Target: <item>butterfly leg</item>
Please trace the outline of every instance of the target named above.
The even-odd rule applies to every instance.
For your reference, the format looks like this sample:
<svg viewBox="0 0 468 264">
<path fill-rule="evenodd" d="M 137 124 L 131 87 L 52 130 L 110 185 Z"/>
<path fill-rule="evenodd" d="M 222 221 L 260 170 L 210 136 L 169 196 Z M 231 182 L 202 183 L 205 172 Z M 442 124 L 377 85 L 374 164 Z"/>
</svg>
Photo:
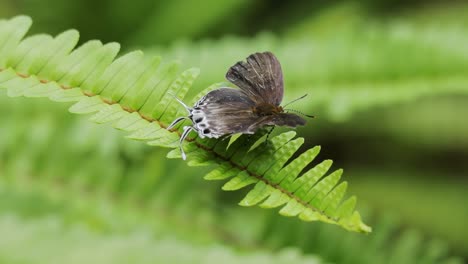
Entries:
<svg viewBox="0 0 468 264">
<path fill-rule="evenodd" d="M 165 129 L 170 130 L 176 125 L 180 122 L 185 119 L 189 119 L 186 117 L 180 117 L 176 119 Z"/>
<path fill-rule="evenodd" d="M 267 136 L 265 140 L 265 142 L 268 142 L 269 137 L 273 131 L 273 130 L 277 127 L 273 125 L 269 131 L 267 132 Z"/>
<path fill-rule="evenodd" d="M 246 145 L 250 145 L 250 144 L 252 141 L 254 134 L 247 134 L 247 136 L 244 144 Z"/>
<path fill-rule="evenodd" d="M 179 142 L 179 146 L 181 153 L 183 161 L 184 160 L 186 160 L 186 155 L 183 149 L 183 147 L 182 145 L 185 139 L 192 130 L 194 130 L 194 128 L 190 126 L 185 126 Z"/>
<path fill-rule="evenodd" d="M 231 134 L 227 134 L 225 135 L 221 135 L 223 136 L 219 137 L 219 140 L 223 141 L 227 139 L 231 136 L 233 135 Z"/>
</svg>

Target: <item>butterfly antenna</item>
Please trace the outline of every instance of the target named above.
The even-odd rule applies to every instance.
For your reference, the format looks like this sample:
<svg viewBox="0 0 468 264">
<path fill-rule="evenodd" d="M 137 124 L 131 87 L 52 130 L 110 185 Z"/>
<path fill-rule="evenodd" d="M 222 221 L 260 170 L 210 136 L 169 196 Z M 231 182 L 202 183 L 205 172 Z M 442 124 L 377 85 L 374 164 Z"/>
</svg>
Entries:
<svg viewBox="0 0 468 264">
<path fill-rule="evenodd" d="M 167 93 L 173 97 L 190 113 L 191 108 L 187 106 L 184 102 L 175 95 L 173 93 L 169 92 Z"/>
<path fill-rule="evenodd" d="M 289 102 L 282 107 L 286 107 L 286 106 L 291 104 L 306 97 L 308 94 L 304 94 L 304 95 Z"/>
<path fill-rule="evenodd" d="M 289 111 L 297 113 L 310 118 L 315 118 L 315 117 L 314 115 L 310 115 L 304 114 L 304 113 L 297 110 L 291 109 L 284 109 L 285 111 Z"/>
</svg>

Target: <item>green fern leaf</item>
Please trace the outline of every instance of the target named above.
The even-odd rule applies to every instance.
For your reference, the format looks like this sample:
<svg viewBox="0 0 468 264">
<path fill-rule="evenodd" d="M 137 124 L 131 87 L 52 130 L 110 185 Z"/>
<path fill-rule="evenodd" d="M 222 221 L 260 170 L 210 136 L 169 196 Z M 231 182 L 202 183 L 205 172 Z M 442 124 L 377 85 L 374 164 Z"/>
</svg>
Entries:
<svg viewBox="0 0 468 264">
<path fill-rule="evenodd" d="M 141 51 L 131 52 L 116 59 L 119 48 L 117 43 L 103 44 L 98 41 L 90 41 L 73 50 L 79 37 L 76 31 L 67 31 L 54 38 L 47 35 L 37 35 L 21 40 L 32 22 L 29 18 L 22 16 L 0 22 L 0 88 L 7 89 L 8 96 L 47 97 L 54 101 L 75 102 L 68 110 L 74 114 L 92 114 L 90 120 L 97 123 L 109 123 L 114 127 L 130 133 L 129 138 L 145 141 L 148 145 L 172 148 L 167 157 L 173 158 L 180 157 L 179 144 L 180 130 L 170 131 L 165 129 L 174 118 L 182 113 L 171 94 L 184 98 L 200 72 L 195 68 L 178 73 L 179 63 L 162 63 L 159 57 L 146 58 Z M 260 145 L 264 131 L 249 137 L 244 135 L 233 141 L 209 139 L 189 138 L 184 146 L 190 166 L 218 165 L 205 178 L 211 180 L 227 180 L 222 190 L 237 190 L 250 185 L 255 185 L 239 204 L 243 206 L 259 205 L 266 208 L 282 207 L 279 212 L 286 216 L 297 216 L 304 221 L 320 221 L 335 224 L 352 231 L 371 232 L 370 228 L 362 222 L 359 213 L 354 210 L 356 199 L 352 197 L 342 202 L 346 188 L 346 183 L 338 184 L 343 170 L 338 170 L 326 176 L 332 162 L 327 160 L 301 174 L 304 169 L 309 166 L 321 149 L 316 147 L 306 151 L 291 161 L 293 156 L 304 142 L 304 138 L 295 138 L 296 132 L 291 131 L 279 135 Z M 219 87 L 217 83 L 207 89 Z"/>
</svg>

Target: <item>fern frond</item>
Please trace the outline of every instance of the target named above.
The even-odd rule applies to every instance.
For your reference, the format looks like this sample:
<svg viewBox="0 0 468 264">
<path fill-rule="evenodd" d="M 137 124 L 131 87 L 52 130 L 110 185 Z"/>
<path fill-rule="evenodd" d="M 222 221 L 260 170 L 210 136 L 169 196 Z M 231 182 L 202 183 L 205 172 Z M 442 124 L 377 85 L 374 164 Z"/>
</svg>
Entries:
<svg viewBox="0 0 468 264">
<path fill-rule="evenodd" d="M 67 102 L 75 102 L 68 111 L 78 114 L 93 114 L 90 119 L 97 123 L 108 123 L 116 128 L 130 133 L 129 138 L 145 141 L 150 145 L 174 148 L 167 156 L 173 158 L 180 157 L 178 146 L 180 131 L 171 132 L 164 128 L 177 116 L 177 106 L 171 94 L 183 99 L 200 71 L 194 68 L 178 73 L 178 63 L 162 64 L 159 57 L 148 58 L 138 51 L 128 53 L 116 59 L 119 47 L 116 43 L 103 44 L 98 41 L 90 41 L 73 50 L 78 40 L 78 33 L 73 30 L 67 31 L 54 38 L 47 35 L 37 35 L 21 40 L 32 22 L 28 17 L 21 16 L 0 23 L 0 88 L 6 88 L 9 96 L 46 97 L 54 101 Z M 254 187 L 240 203 L 245 206 L 258 205 L 268 208 L 283 206 L 279 213 L 286 216 L 297 216 L 304 221 L 320 221 L 339 225 L 348 230 L 362 232 L 370 232 L 370 228 L 362 222 L 359 213 L 354 210 L 356 201 L 354 196 L 342 202 L 346 189 L 346 183 L 338 184 L 342 171 L 338 170 L 324 177 L 331 165 L 331 161 L 325 161 L 301 174 L 302 170 L 311 163 L 320 150 L 318 146 L 303 153 L 297 158 L 287 163 L 303 143 L 303 138 L 295 138 L 295 132 L 288 132 L 277 136 L 267 143 L 250 150 L 250 145 L 261 137 L 261 132 L 250 138 L 243 135 L 228 147 L 228 141 L 210 139 L 190 138 L 185 146 L 189 159 L 189 165 L 194 166 L 216 164 L 217 168 L 207 175 L 206 179 L 231 179 L 223 186 L 223 190 L 236 190 L 255 183 Z"/>
</svg>

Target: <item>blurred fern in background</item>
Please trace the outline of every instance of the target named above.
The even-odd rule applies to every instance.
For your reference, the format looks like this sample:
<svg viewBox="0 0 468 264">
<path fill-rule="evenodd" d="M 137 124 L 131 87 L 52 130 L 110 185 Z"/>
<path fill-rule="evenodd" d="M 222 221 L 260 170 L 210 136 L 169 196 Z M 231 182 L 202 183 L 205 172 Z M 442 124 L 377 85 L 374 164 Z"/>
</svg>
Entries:
<svg viewBox="0 0 468 264">
<path fill-rule="evenodd" d="M 147 54 L 163 55 L 165 59 L 179 59 L 182 68 L 199 67 L 201 72 L 189 95 L 193 96 L 213 83 L 220 82 L 229 66 L 252 52 L 270 50 L 277 54 L 283 66 L 286 88 L 285 102 L 309 92 L 310 96 L 294 105 L 297 109 L 320 117 L 297 131 L 305 140 L 304 150 L 315 145 L 322 145 L 321 156 L 329 157 L 346 170 L 345 179 L 350 181 L 350 193 L 357 194 L 363 204 L 359 207 L 374 228 L 370 235 L 348 233 L 333 226 L 305 223 L 256 208 L 240 208 L 235 205 L 246 193 L 228 193 L 220 191 L 221 183 L 205 183 L 202 178 L 209 171 L 204 168 L 189 168 L 179 161 L 165 159 L 166 151 L 125 139 L 124 134 L 106 126 L 98 126 L 67 112 L 65 106 L 42 99 L 9 98 L 0 89 L 0 259 L 0 263 L 214 263 L 223 260 L 237 263 L 461 263 L 468 258 L 468 232 L 465 226 L 468 216 L 466 189 L 468 182 L 468 123 L 465 118 L 468 113 L 468 6 L 450 1 L 430 4 L 420 1 L 343 1 L 318 5 L 307 1 L 291 3 L 279 1 L 159 1 L 152 3 L 145 1 L 67 1 L 50 0 L 47 5 L 35 0 L 5 1 L 0 2 L 0 17 L 6 18 L 25 13 L 34 19 L 32 33 L 56 34 L 70 28 L 78 29 L 81 35 L 80 42 L 95 39 L 121 42 L 124 49 L 141 48 Z"/>
</svg>

